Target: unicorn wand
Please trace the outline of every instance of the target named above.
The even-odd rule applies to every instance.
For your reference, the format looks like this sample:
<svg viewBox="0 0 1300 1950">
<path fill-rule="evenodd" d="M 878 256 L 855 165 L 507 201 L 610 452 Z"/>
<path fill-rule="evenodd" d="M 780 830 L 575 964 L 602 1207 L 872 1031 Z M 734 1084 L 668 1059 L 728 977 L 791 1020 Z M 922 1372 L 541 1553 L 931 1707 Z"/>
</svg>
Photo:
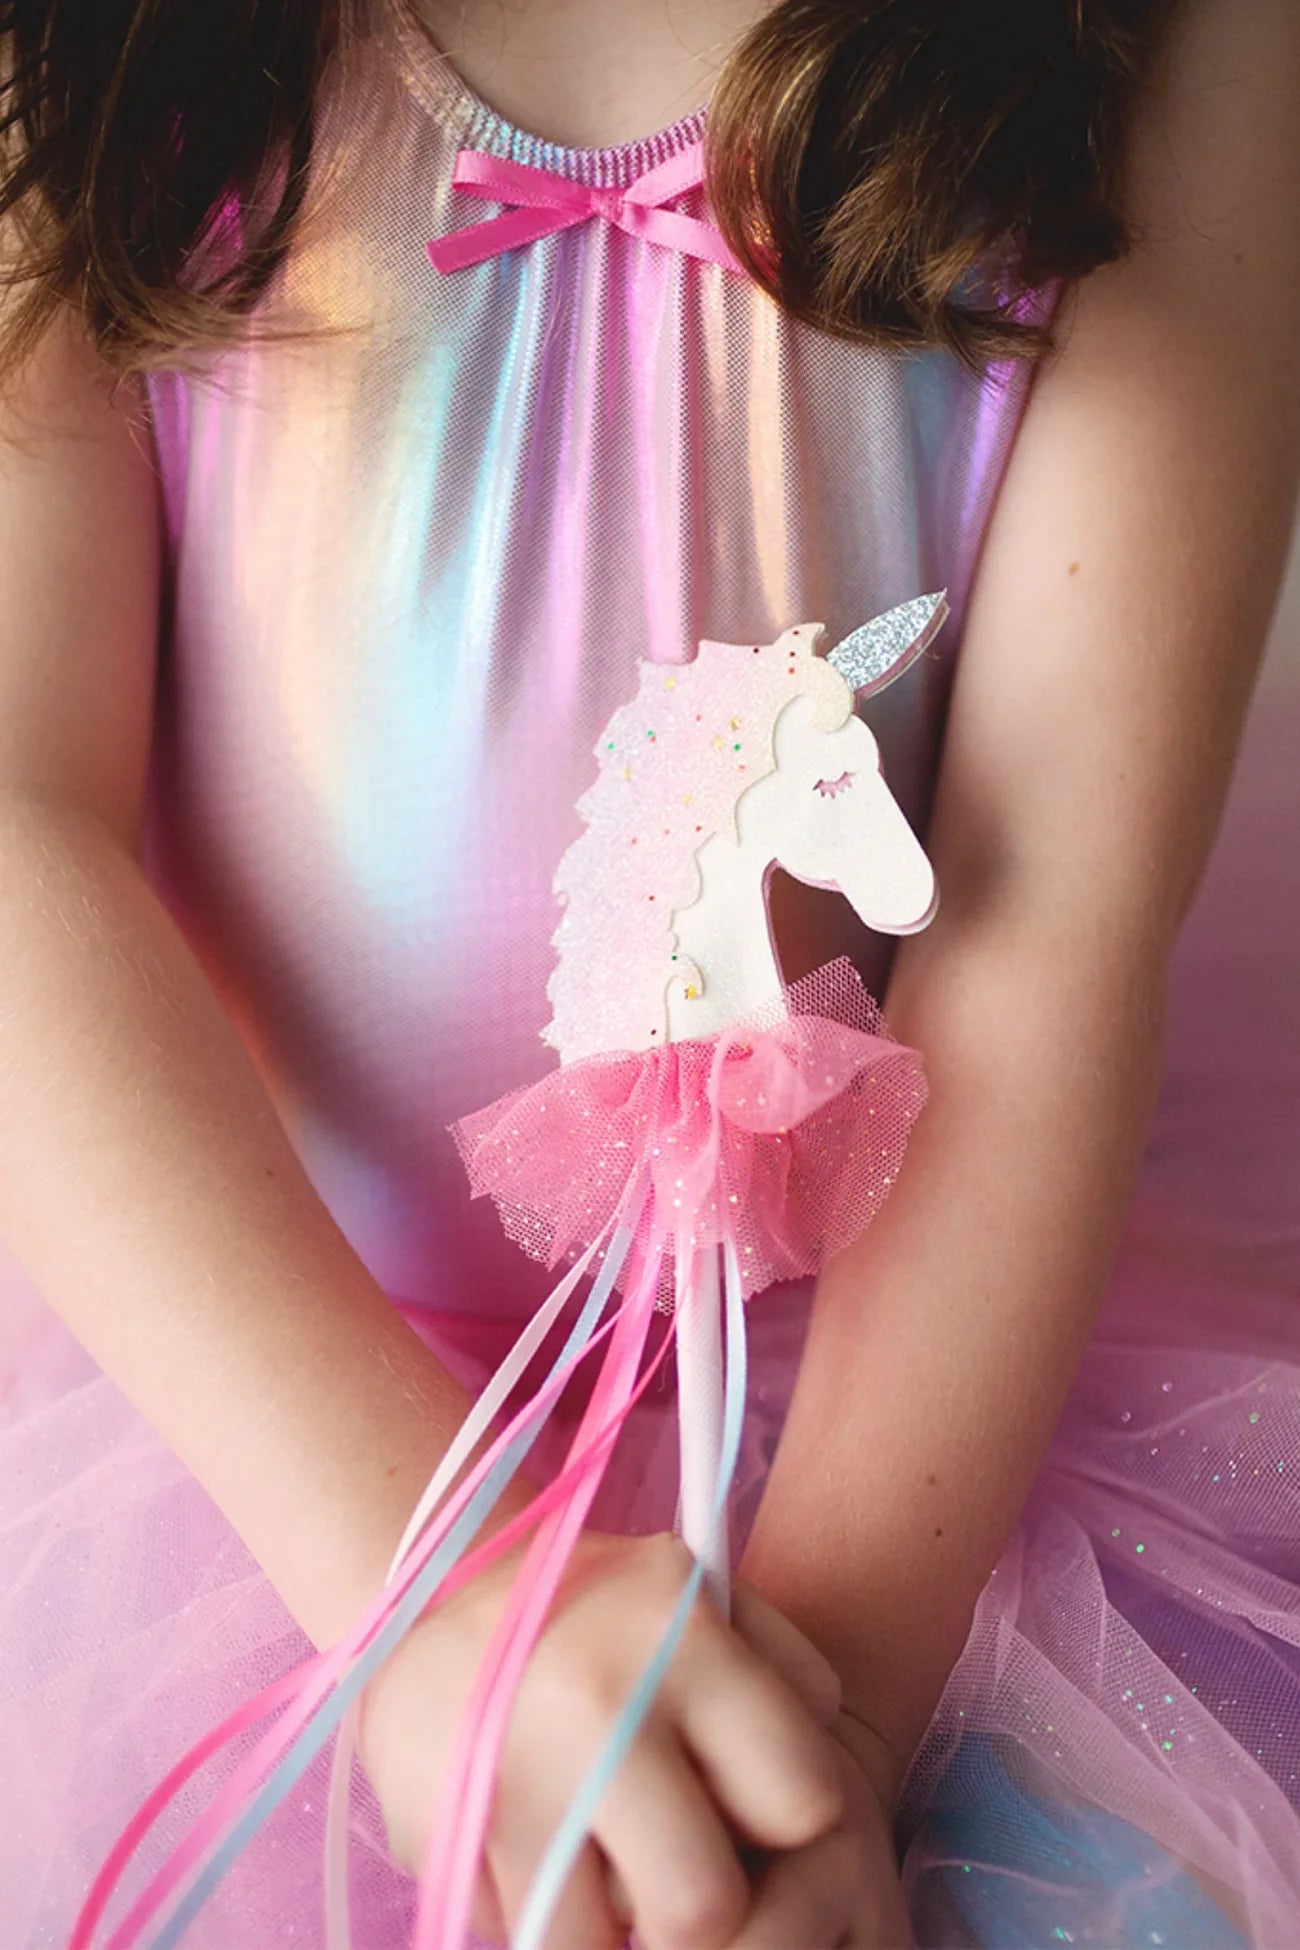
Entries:
<svg viewBox="0 0 1300 1950">
<path fill-rule="evenodd" d="M 721 1344 L 719 1254 L 733 1249 L 745 1300 L 772 1281 L 813 1272 L 868 1224 L 893 1181 L 926 1091 L 918 1054 L 896 1043 L 846 957 L 786 987 L 775 955 L 767 901 L 773 867 L 842 892 L 868 927 L 898 936 L 920 930 L 938 910 L 932 867 L 883 778 L 877 741 L 854 707 L 898 678 L 932 641 L 948 612 L 944 591 L 884 612 L 823 655 L 821 625 L 794 626 L 769 646 L 704 642 L 690 665 L 641 662 L 638 696 L 614 712 L 595 748 L 599 776 L 577 804 L 586 828 L 562 858 L 553 885 L 564 911 L 551 941 L 559 956 L 546 990 L 554 1012 L 541 1036 L 561 1057 L 558 1071 L 451 1125 L 475 1195 L 493 1195 L 509 1236 L 550 1266 L 594 1237 L 640 1164 L 651 1184 L 636 1227 L 656 1305 L 671 1313 L 678 1372 L 680 1495 L 677 1523 L 726 1615 L 729 1571 L 725 1526 L 719 1521 L 724 1367 Z M 428 1881 L 438 1882 L 447 1850 L 463 1864 L 467 1835 L 452 1837 L 465 1781 L 459 1773 L 444 1788 L 450 1828 L 436 1830 Z M 443 1933 L 419 1936 L 416 1949 L 457 1950 L 462 1938 L 444 1910 Z M 489 1761 L 481 1739 L 474 1758 L 480 1778 Z"/>
</svg>

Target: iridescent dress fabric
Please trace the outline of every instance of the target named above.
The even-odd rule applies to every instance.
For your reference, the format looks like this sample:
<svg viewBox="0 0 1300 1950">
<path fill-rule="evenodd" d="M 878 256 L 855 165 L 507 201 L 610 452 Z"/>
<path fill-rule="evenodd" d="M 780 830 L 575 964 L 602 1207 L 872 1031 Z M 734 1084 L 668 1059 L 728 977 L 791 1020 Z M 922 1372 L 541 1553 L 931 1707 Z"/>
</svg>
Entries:
<svg viewBox="0 0 1300 1950">
<path fill-rule="evenodd" d="M 700 138 L 703 108 L 647 139 L 600 150 L 564 149 L 516 129 L 474 95 L 395 0 L 322 97 L 318 197 L 261 311 L 303 335 L 156 372 L 147 385 L 169 541 L 146 868 L 238 1026 L 313 1182 L 361 1258 L 462 1379 L 479 1386 L 555 1277 L 509 1244 L 489 1200 L 471 1201 L 448 1124 L 545 1071 L 555 865 L 575 837 L 599 729 L 636 687 L 639 658 L 685 663 L 701 639 L 765 642 L 805 619 L 839 636 L 910 596 L 946 588 L 950 621 L 899 682 L 865 705 L 894 795 L 924 836 L 970 587 L 1031 382 L 1027 364 L 970 373 L 950 352 L 855 347 L 794 322 L 744 278 L 593 220 L 443 277 L 425 244 L 491 213 L 451 184 L 462 147 L 617 189 Z M 1300 671 L 1283 611 L 1214 864 L 1178 952 L 1167 1082 L 1110 1296 L 1061 1426 L 913 1767 L 898 1825 L 919 1944 L 1280 1947 L 1300 1901 L 1300 1065 L 1288 1013 L 1300 991 Z M 258 1567 L 192 1480 L 11 1267 L 0 1294 L 0 1941 L 10 1950 L 60 1942 L 126 1817 L 193 1740 L 307 1649 Z M 319 1769 L 229 1875 L 184 1941 L 199 1950 L 321 1946 Z M 811 1282 L 759 1294 L 751 1306 L 754 1372 L 735 1518 L 738 1539 L 753 1516 L 796 1371 Z M 675 1431 L 670 1385 L 639 1406 L 593 1515 L 605 1527 L 664 1528 L 673 1520 Z M 843 949 L 882 998 L 894 944 L 861 928 L 835 894 L 779 880 L 773 909 L 790 979 Z M 388 1862 L 378 1810 L 359 1775 L 353 1804 L 356 1950 L 402 1950 L 415 1885 Z M 558 1461 L 561 1425 L 535 1467 Z"/>
</svg>

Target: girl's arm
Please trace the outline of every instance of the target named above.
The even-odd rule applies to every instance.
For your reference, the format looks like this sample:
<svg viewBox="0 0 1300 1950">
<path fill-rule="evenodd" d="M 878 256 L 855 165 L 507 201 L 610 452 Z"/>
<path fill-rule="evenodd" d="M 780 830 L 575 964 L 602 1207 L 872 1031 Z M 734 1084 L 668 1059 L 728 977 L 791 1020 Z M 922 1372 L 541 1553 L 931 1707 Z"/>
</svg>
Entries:
<svg viewBox="0 0 1300 1950">
<path fill-rule="evenodd" d="M 142 874 L 137 856 L 151 722 L 160 565 L 158 496 L 142 414 L 129 386 L 110 402 L 110 384 L 72 323 L 64 323 L 33 356 L 0 426 L 0 534 L 3 538 L 0 688 L 0 1235 L 80 1340 L 202 1482 L 258 1558 L 307 1632 L 320 1643 L 344 1630 L 381 1579 L 412 1506 L 470 1402 L 398 1313 L 337 1228 L 294 1153 L 237 1034 L 191 951 Z"/>
<path fill-rule="evenodd" d="M 792 1407 L 742 1570 L 838 1664 L 849 1710 L 881 1731 L 895 1788 L 967 1635 L 977 1597 L 1013 1528 L 1082 1356 L 1111 1267 L 1154 1106 L 1164 1050 L 1166 965 L 1212 846 L 1285 559 L 1300 465 L 1300 117 L 1300 12 L 1291 0 L 1191 0 L 1179 13 L 1136 115 L 1130 197 L 1139 230 L 1135 253 L 1066 292 L 1061 356 L 1037 376 L 982 554 L 958 669 L 930 837 L 942 902 L 932 926 L 901 943 L 884 1006 L 892 1031 L 924 1053 L 932 1093 L 882 1216 L 821 1276 Z"/>
<path fill-rule="evenodd" d="M 82 1343 L 210 1493 L 316 1643 L 336 1640 L 379 1585 L 417 1496 L 471 1405 L 368 1273 L 309 1182 L 229 1017 L 138 863 L 157 639 L 160 506 L 133 389 L 115 402 L 69 305 L 25 367 L 20 392 L 0 416 L 0 1237 Z M 826 1729 L 838 1709 L 839 1683 L 824 1658 L 753 1592 L 728 1621 L 702 1598 L 651 1712 L 602 1803 L 555 1911 L 547 1944 L 617 1950 L 630 1916 L 648 1950 L 728 1943 L 750 1913 L 752 1894 L 735 1838 L 792 1851 L 837 1828 L 845 1799 L 844 1752 Z M 513 1702 L 473 1921 L 484 1934 L 505 1935 L 558 1822 L 673 1612 L 688 1568 L 679 1539 L 580 1535 L 558 1601 Z M 367 1689 L 359 1737 L 395 1857 L 419 1868 L 460 1709 L 523 1550 L 500 1560 L 408 1632 Z M 494 1527 L 531 1499 L 517 1483 L 498 1506 Z"/>
</svg>

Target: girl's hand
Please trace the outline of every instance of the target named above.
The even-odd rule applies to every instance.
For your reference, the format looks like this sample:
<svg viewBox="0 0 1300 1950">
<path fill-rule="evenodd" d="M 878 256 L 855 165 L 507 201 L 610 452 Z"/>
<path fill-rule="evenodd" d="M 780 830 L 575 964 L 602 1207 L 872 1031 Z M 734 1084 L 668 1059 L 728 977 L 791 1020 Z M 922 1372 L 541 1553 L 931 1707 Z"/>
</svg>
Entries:
<svg viewBox="0 0 1300 1950">
<path fill-rule="evenodd" d="M 805 1636 L 741 1581 L 735 1581 L 731 1625 L 702 1593 L 645 1720 L 606 1794 L 551 1920 L 546 1950 L 619 1950 L 633 1925 L 639 1950 L 722 1950 L 738 1939 L 755 1897 L 741 1854 L 749 1846 L 793 1860 L 839 1827 L 854 1782 L 831 1728 L 840 1706 L 839 1678 Z M 585 1531 L 579 1541 L 515 1699 L 502 1755 L 473 1922 L 476 1930 L 503 1943 L 517 1920 L 535 1870 L 568 1805 L 660 1639 L 693 1560 L 675 1536 L 628 1537 Z M 412 1874 L 421 1871 L 452 1738 L 482 1652 L 506 1600 L 526 1544 L 521 1542 L 413 1628 L 363 1694 L 359 1750 L 383 1809 L 392 1854 Z"/>
<path fill-rule="evenodd" d="M 842 1711 L 834 1723 L 844 1802 L 844 1815 L 835 1828 L 798 1849 L 775 1856 L 757 1867 L 752 1911 L 726 1950 L 883 1950 L 910 1950 L 912 1939 L 893 1842 L 893 1800 L 899 1772 L 885 1743 L 871 1729 Z"/>
</svg>

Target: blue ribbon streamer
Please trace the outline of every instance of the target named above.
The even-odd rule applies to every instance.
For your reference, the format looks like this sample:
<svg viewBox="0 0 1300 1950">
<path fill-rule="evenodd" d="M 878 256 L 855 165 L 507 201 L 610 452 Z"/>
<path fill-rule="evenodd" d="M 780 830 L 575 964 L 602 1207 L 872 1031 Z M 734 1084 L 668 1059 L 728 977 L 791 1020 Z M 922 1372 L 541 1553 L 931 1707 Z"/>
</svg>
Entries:
<svg viewBox="0 0 1300 1950">
<path fill-rule="evenodd" d="M 706 1565 L 698 1558 L 686 1581 L 670 1622 L 596 1761 L 591 1765 L 533 1877 L 510 1950 L 540 1950 L 543 1938 L 566 1879 L 586 1839 L 598 1805 L 640 1727 L 679 1642 L 706 1575 Z M 726 1341 L 723 1423 L 713 1515 L 715 1528 L 723 1519 L 739 1453 L 747 1387 L 746 1321 L 740 1271 L 731 1240 L 724 1241 Z"/>
<path fill-rule="evenodd" d="M 418 1618 L 428 1600 L 463 1555 L 540 1434 L 546 1418 L 540 1416 L 535 1425 L 522 1431 L 503 1453 L 376 1636 L 337 1683 L 204 1866 L 165 1924 L 149 1939 L 153 1950 L 172 1950 L 235 1861 L 301 1778 L 378 1666 Z M 633 1206 L 634 1217 L 614 1232 L 599 1274 L 563 1348 L 552 1367 L 552 1375 L 592 1337 L 635 1233 L 640 1208 Z"/>
</svg>

